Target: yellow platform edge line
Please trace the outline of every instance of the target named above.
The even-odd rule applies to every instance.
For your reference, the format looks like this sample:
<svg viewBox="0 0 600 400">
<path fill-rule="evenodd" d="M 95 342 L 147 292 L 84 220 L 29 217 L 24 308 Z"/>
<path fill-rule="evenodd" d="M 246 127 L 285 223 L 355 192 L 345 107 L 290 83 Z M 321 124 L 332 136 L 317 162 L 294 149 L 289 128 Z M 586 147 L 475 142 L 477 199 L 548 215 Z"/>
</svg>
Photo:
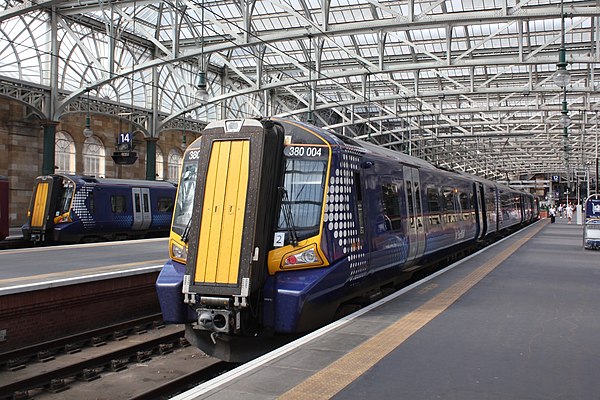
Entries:
<svg viewBox="0 0 600 400">
<path fill-rule="evenodd" d="M 277 398 L 284 400 L 317 399 L 329 399 L 335 395 L 359 377 L 421 328 L 445 310 L 498 266 L 541 230 L 547 223 L 542 223 L 499 254 L 444 291 L 365 342 L 352 351 L 316 373 Z"/>
</svg>

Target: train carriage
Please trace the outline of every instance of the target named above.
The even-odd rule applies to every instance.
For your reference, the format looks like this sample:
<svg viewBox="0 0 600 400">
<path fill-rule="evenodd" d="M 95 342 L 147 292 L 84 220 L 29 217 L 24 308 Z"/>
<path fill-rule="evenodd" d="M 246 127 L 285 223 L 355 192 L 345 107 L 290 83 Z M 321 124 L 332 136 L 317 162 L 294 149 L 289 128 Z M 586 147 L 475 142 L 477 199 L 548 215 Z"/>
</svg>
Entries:
<svg viewBox="0 0 600 400">
<path fill-rule="evenodd" d="M 24 239 L 35 241 L 51 241 L 65 243 L 72 243 L 110 239 L 121 239 L 168 233 L 173 210 L 176 186 L 168 182 L 96 178 L 79 175 L 54 174 L 37 177 L 34 187 L 32 198 L 28 212 L 28 221 L 22 228 Z"/>
<path fill-rule="evenodd" d="M 273 118 L 218 121 L 209 124 L 198 141 L 186 153 L 184 165 L 194 170 L 194 182 L 184 171 L 179 189 L 170 243 L 171 259 L 164 266 L 156 283 L 165 322 L 186 323 L 186 338 L 209 354 L 231 361 L 239 361 L 260 353 L 266 345 L 277 343 L 277 335 L 306 332 L 323 325 L 336 316 L 374 300 L 401 284 L 415 272 L 449 259 L 524 221 L 523 201 L 515 201 L 530 196 L 476 177 L 439 169 L 419 159 L 370 144 L 349 139 L 300 122 Z M 195 192 L 193 198 L 183 182 Z"/>
</svg>

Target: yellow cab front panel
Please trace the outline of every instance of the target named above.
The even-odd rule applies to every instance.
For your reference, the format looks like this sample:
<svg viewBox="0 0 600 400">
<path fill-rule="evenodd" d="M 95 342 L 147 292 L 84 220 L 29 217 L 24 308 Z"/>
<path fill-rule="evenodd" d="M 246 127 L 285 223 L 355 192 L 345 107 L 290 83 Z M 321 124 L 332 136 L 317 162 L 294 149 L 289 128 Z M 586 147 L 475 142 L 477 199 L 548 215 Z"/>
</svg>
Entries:
<svg viewBox="0 0 600 400">
<path fill-rule="evenodd" d="M 213 142 L 208 168 L 202 210 L 201 224 L 194 282 L 201 283 L 235 284 L 238 280 L 246 197 L 248 184 L 249 160 L 249 140 L 235 140 L 233 141 L 217 141 Z"/>
<path fill-rule="evenodd" d="M 42 228 L 44 225 L 46 217 L 46 212 L 48 199 L 49 187 L 50 187 L 49 182 L 38 182 L 33 206 L 31 221 L 31 228 Z"/>
</svg>

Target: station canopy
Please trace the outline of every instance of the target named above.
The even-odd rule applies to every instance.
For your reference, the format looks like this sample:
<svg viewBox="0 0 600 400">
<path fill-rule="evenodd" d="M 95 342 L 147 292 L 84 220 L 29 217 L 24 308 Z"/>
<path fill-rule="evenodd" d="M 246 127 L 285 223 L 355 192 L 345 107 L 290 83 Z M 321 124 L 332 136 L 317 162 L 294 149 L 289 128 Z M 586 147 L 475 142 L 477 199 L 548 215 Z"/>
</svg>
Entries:
<svg viewBox="0 0 600 400">
<path fill-rule="evenodd" d="M 552 174 L 570 175 L 596 165 L 598 146 L 599 81 L 595 70 L 600 60 L 600 3 L 594 1 L 516 0 L 156 0 L 5 0 L 0 7 L 0 94 L 26 102 L 40 119 L 57 120 L 66 114 L 90 109 L 124 118 L 150 138 L 182 129 L 200 130 L 204 124 L 214 119 L 271 116 L 294 118 L 419 157 L 440 166 L 496 179 L 523 179 Z"/>
</svg>

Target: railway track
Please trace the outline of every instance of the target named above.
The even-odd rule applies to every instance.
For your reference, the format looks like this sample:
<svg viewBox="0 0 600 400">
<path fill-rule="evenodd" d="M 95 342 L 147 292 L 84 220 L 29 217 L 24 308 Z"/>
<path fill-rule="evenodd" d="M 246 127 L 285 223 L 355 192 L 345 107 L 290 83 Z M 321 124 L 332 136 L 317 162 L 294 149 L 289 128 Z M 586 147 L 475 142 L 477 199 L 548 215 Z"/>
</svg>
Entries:
<svg viewBox="0 0 600 400">
<path fill-rule="evenodd" d="M 25 368 L 28 363 L 51 360 L 58 354 L 71 354 L 79 351 L 86 346 L 96 347 L 110 340 L 119 340 L 129 334 L 137 334 L 145 332 L 149 329 L 164 327 L 161 314 L 154 314 L 148 316 L 72 335 L 63 337 L 53 340 L 41 342 L 36 344 L 0 353 L 0 368 L 13 371 Z"/>
<path fill-rule="evenodd" d="M 34 345 L 0 354 L 0 399 L 37 399 L 56 400 L 80 398 L 133 399 L 137 400 L 166 398 L 212 378 L 237 366 L 210 358 L 188 344 L 184 337 L 183 327 L 174 325 L 164 327 L 159 314 L 146 317 L 63 338 Z"/>
<path fill-rule="evenodd" d="M 73 380 L 91 381 L 99 378 L 101 373 L 105 371 L 118 371 L 126 368 L 130 362 L 143 362 L 158 354 L 165 354 L 172 352 L 174 348 L 187 346 L 187 342 L 183 338 L 183 329 L 177 325 L 162 329 L 158 329 L 128 337 L 124 336 L 115 338 L 112 342 L 92 341 L 92 345 L 74 352 L 68 351 L 43 358 L 38 357 L 38 362 L 34 363 L 30 361 L 17 367 L 9 362 L 5 364 L 6 372 L 0 374 L 0 399 L 28 398 L 30 391 L 45 391 L 60 392 L 69 388 L 66 382 Z M 54 351 L 48 350 L 48 355 Z"/>
</svg>

